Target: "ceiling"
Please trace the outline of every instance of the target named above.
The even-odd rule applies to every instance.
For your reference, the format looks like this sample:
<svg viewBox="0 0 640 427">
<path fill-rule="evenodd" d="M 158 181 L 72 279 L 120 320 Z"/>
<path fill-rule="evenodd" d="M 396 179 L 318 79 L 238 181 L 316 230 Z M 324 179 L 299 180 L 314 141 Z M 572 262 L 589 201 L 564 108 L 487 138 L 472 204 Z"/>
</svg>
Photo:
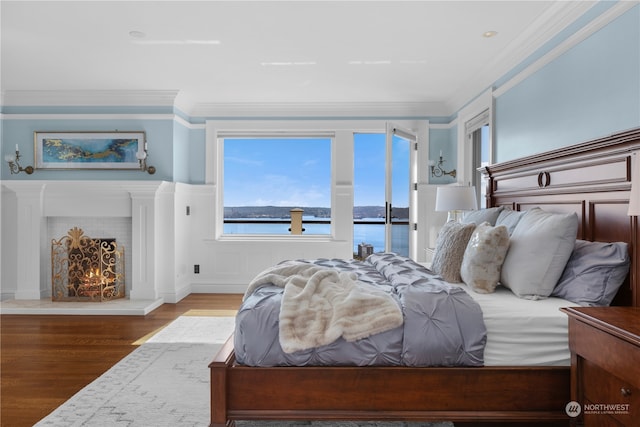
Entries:
<svg viewBox="0 0 640 427">
<path fill-rule="evenodd" d="M 82 93 L 166 93 L 175 98 L 175 105 L 191 115 L 215 106 L 322 105 L 385 105 L 408 104 L 421 106 L 423 114 L 447 116 L 454 113 L 589 9 L 595 2 L 575 1 L 126 1 L 4 1 L 0 1 L 1 35 L 1 82 L 4 105 L 29 104 L 19 95 L 39 93 L 59 94 Z M 482 36 L 487 31 L 498 32 L 494 37 Z"/>
</svg>

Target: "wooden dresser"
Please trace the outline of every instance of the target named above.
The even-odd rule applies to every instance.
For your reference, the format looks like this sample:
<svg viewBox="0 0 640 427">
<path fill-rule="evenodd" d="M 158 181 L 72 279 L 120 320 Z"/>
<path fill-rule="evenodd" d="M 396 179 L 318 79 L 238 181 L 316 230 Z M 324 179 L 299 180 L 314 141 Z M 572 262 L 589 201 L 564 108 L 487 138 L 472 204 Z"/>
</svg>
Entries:
<svg viewBox="0 0 640 427">
<path fill-rule="evenodd" d="M 571 399 L 580 404 L 580 414 L 576 417 L 575 406 L 567 411 L 572 412 L 574 425 L 583 425 L 587 427 L 614 426 L 640 426 L 640 307 L 572 307 L 562 309 L 569 317 L 569 344 L 571 352 Z"/>
</svg>

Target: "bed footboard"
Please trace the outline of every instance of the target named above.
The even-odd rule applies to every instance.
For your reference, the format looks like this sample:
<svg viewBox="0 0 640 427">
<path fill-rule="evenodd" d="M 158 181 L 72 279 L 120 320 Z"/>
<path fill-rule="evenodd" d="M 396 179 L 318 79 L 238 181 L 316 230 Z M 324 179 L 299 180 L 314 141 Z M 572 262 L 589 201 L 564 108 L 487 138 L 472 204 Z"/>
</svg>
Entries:
<svg viewBox="0 0 640 427">
<path fill-rule="evenodd" d="M 462 368 L 358 367 L 247 367 L 235 363 L 232 335 L 209 366 L 211 375 L 211 427 L 233 427 L 236 420 L 347 420 L 488 422 L 515 423 L 519 422 L 568 424 L 569 419 L 564 410 L 565 406 L 570 400 L 570 369 L 566 367 L 496 367 Z"/>
<path fill-rule="evenodd" d="M 224 427 L 226 426 L 232 427 L 236 424 L 233 420 L 229 420 L 227 414 L 227 372 L 233 365 L 235 361 L 235 357 L 233 345 L 234 339 L 233 333 L 215 356 L 213 361 L 209 364 L 210 372 L 210 395 L 211 427 Z"/>
</svg>

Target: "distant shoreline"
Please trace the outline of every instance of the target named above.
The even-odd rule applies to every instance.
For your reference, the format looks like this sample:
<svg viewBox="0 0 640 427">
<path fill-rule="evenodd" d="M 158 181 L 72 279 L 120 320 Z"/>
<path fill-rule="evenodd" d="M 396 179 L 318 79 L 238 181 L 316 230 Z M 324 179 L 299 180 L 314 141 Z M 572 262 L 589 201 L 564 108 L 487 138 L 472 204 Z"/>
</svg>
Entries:
<svg viewBox="0 0 640 427">
<path fill-rule="evenodd" d="M 236 207 L 224 207 L 224 219 L 231 219 L 243 218 L 252 219 L 286 219 L 290 218 L 290 212 L 294 209 L 302 209 L 304 217 L 326 218 L 331 219 L 331 208 L 323 207 L 309 207 L 287 206 L 240 206 Z M 353 210 L 353 219 L 374 218 L 385 218 L 385 210 L 384 206 L 355 206 Z M 393 217 L 401 219 L 408 219 L 409 209 L 405 207 L 393 208 Z"/>
</svg>

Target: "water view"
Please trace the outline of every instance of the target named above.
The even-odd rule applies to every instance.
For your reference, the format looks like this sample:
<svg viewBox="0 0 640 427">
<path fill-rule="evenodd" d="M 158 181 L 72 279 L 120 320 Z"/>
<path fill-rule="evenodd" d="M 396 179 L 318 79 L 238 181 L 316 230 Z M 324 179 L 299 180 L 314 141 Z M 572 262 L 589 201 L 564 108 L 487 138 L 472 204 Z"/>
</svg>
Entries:
<svg viewBox="0 0 640 427">
<path fill-rule="evenodd" d="M 224 199 L 224 234 L 289 235 L 290 208 L 303 208 L 303 235 L 329 235 L 331 231 L 332 157 L 334 138 L 321 135 L 311 136 L 290 135 L 285 137 L 224 137 L 223 191 Z M 408 254 L 408 234 L 411 141 L 394 134 L 389 141 L 384 132 L 353 133 L 354 152 L 353 167 L 353 252 L 357 254 L 360 243 L 372 244 L 374 252 L 383 251 L 385 246 L 385 207 L 389 204 L 394 207 L 391 215 L 393 219 L 391 250 L 403 254 Z M 395 225 L 395 221 L 404 221 L 404 224 Z"/>
<path fill-rule="evenodd" d="M 234 218 L 234 222 L 224 222 L 224 234 L 272 234 L 276 235 L 289 234 L 290 223 L 288 221 L 283 223 L 273 223 L 274 218 L 265 218 L 261 220 L 257 220 L 254 218 Z M 353 252 L 357 253 L 359 244 L 364 243 L 372 245 L 375 252 L 379 252 L 384 251 L 385 233 L 384 219 L 380 218 L 362 218 L 362 221 L 371 222 L 379 222 L 379 224 L 358 224 L 357 219 L 354 223 L 354 245 Z M 304 220 L 312 219 L 317 221 L 317 218 L 303 218 L 304 236 L 305 235 L 326 235 L 330 234 L 330 224 L 329 220 L 322 223 L 306 223 Z M 394 233 L 394 239 L 392 243 L 393 250 L 400 253 L 407 252 L 401 248 L 408 248 L 408 237 L 407 233 Z M 399 228 L 406 228 L 406 225 L 398 225 Z M 241 222 L 244 220 L 252 222 Z"/>
</svg>

